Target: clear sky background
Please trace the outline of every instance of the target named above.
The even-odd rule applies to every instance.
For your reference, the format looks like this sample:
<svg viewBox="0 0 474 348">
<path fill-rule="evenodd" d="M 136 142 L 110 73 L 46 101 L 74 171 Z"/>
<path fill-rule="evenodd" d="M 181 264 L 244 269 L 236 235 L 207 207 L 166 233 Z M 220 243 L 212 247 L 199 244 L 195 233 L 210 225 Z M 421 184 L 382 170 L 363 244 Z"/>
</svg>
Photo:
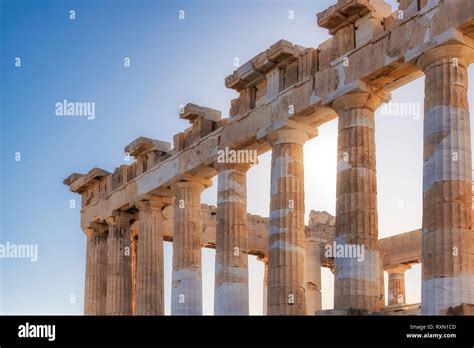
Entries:
<svg viewBox="0 0 474 348">
<path fill-rule="evenodd" d="M 21 259 L 0 259 L 0 314 L 82 314 L 85 259 L 85 236 L 80 228 L 79 196 L 68 191 L 61 181 L 73 172 L 84 173 L 96 166 L 110 171 L 124 163 L 123 148 L 139 135 L 172 142 L 173 136 L 189 125 L 178 117 L 179 105 L 191 102 L 221 110 L 226 118 L 234 92 L 225 88 L 223 79 L 234 70 L 233 64 L 236 57 L 243 63 L 282 38 L 307 47 L 315 47 L 329 37 L 326 30 L 317 28 L 315 14 L 333 4 L 336 0 L 282 0 L 122 1 L 50 1 L 0 0 L 0 113 L 1 117 L 0 224 L 0 243 L 37 244 L 40 249 L 38 262 Z M 376 124 L 379 236 L 384 237 L 419 228 L 421 224 L 422 161 L 422 116 L 388 116 L 377 113 Z M 305 144 L 306 210 L 335 211 L 337 120 L 319 127 L 319 136 Z M 260 164 L 248 172 L 248 212 L 265 216 L 269 215 L 270 157 L 269 153 L 260 157 Z M 55 104 L 63 100 L 96 102 L 95 120 L 55 116 Z M 250 310 L 253 315 L 262 313 L 263 265 L 250 256 Z M 204 314 L 213 314 L 214 251 L 203 248 Z M 418 103 L 423 111 L 423 77 L 393 93 L 392 101 Z M 420 265 L 407 272 L 407 303 L 420 302 Z M 169 314 L 171 286 L 171 244 L 165 242 L 165 289 L 166 309 Z M 325 268 L 323 274 L 323 308 L 331 308 L 333 304 L 332 274 Z M 203 203 L 216 204 L 215 185 L 203 193 Z M 69 10 L 76 10 L 76 20 L 69 20 Z M 78 202 L 76 210 L 69 207 L 71 198 Z M 124 57 L 130 57 L 131 67 L 124 67 Z M 16 56 L 21 58 L 21 67 L 14 66 Z M 185 10 L 185 20 L 179 19 L 179 10 Z M 15 152 L 21 152 L 21 161 L 15 161 Z M 470 104 L 474 103 L 470 81 Z M 289 19 L 289 10 L 294 11 L 294 19 Z"/>
</svg>

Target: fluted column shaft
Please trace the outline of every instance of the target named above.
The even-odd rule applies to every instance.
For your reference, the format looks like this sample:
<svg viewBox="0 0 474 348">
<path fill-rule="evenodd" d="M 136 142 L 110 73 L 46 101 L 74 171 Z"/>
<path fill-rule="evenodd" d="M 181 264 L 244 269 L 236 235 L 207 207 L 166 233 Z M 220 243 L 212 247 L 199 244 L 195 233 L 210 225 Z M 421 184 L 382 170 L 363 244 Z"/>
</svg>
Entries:
<svg viewBox="0 0 474 348">
<path fill-rule="evenodd" d="M 264 256 L 262 260 L 264 265 L 264 270 L 263 289 L 263 312 L 262 310 L 263 315 L 267 315 L 268 313 L 267 307 L 268 305 L 268 256 Z"/>
<path fill-rule="evenodd" d="M 171 311 L 172 315 L 202 315 L 202 281 L 201 258 L 201 235 L 202 231 L 201 220 L 201 203 L 200 196 L 205 187 L 202 183 L 181 181 L 172 185 L 172 189 L 175 196 L 174 209 L 173 265 L 172 282 Z"/>
<path fill-rule="evenodd" d="M 248 269 L 247 240 L 247 202 L 246 175 L 249 165 L 223 163 L 217 165 L 218 174 L 217 211 L 216 220 L 217 224 L 216 231 L 215 291 L 214 298 L 214 309 L 215 315 L 249 315 L 249 307 Z"/>
<path fill-rule="evenodd" d="M 139 224 L 137 253 L 136 310 L 136 315 L 164 315 L 164 269 L 163 246 L 163 220 L 162 209 L 165 205 L 164 199 L 157 197 L 142 201 L 135 204 L 139 211 Z"/>
<path fill-rule="evenodd" d="M 108 243 L 107 250 L 108 252 L 107 275 L 106 315 L 132 315 L 132 277 L 131 254 L 131 241 L 130 224 L 131 216 L 123 213 L 114 213 L 114 215 L 106 219 L 109 229 Z"/>
<path fill-rule="evenodd" d="M 388 305 L 401 304 L 406 304 L 405 292 L 405 288 L 404 273 L 389 273 L 388 296 Z"/>
<path fill-rule="evenodd" d="M 131 228 L 131 255 L 132 277 L 132 315 L 137 315 L 137 310 L 136 306 L 137 302 L 137 256 L 138 232 L 135 224 L 132 224 L 130 228 Z"/>
<path fill-rule="evenodd" d="M 379 270 L 380 268 L 379 277 L 379 301 L 380 305 L 379 306 L 381 310 L 385 305 L 385 283 L 384 270 L 383 257 L 384 256 L 380 255 L 379 264 Z M 380 244 L 379 242 L 379 246 L 380 248 Z"/>
<path fill-rule="evenodd" d="M 306 239 L 306 297 L 307 315 L 315 315 L 316 311 L 320 311 L 322 309 L 321 296 L 321 243 L 317 238 L 311 237 Z"/>
<path fill-rule="evenodd" d="M 388 305 L 402 304 L 406 304 L 405 281 L 405 271 L 411 268 L 409 265 L 398 265 L 400 266 L 387 269 L 388 275 L 389 275 L 388 280 Z"/>
<path fill-rule="evenodd" d="M 87 239 L 86 265 L 85 280 L 84 309 L 84 315 L 104 315 L 106 311 L 107 267 L 107 226 L 104 224 L 100 224 L 94 223 L 91 227 L 86 229 Z"/>
<path fill-rule="evenodd" d="M 305 289 L 305 260 L 304 205 L 304 179 L 303 146 L 308 139 L 308 135 L 302 131 L 294 129 L 276 130 L 267 137 L 272 147 L 270 220 L 269 235 L 268 315 L 306 315 Z"/>
<path fill-rule="evenodd" d="M 473 61 L 473 49 L 463 45 L 454 44 L 435 48 L 427 52 L 418 60 L 418 64 L 425 74 L 423 193 L 422 251 L 422 315 L 443 315 L 447 309 L 465 303 L 474 304 L 474 235 L 472 231 L 472 168 L 470 124 L 467 87 L 468 83 L 467 65 Z"/>
<path fill-rule="evenodd" d="M 338 112 L 338 150 L 336 206 L 336 228 L 335 235 L 336 245 L 346 250 L 361 251 L 357 253 L 334 257 L 335 273 L 334 309 L 354 309 L 367 310 L 371 312 L 379 310 L 380 306 L 380 273 L 378 243 L 378 236 L 376 169 L 374 121 L 374 111 L 382 101 L 371 93 L 361 92 L 348 94 L 338 98 L 333 102 L 333 108 Z"/>
</svg>

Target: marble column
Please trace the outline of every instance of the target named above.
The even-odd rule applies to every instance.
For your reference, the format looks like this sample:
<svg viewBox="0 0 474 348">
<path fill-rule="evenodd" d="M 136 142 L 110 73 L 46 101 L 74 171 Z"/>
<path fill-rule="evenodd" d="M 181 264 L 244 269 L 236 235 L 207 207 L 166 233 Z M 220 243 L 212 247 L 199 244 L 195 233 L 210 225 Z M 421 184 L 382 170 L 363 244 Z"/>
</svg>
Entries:
<svg viewBox="0 0 474 348">
<path fill-rule="evenodd" d="M 247 202 L 246 173 L 250 166 L 246 164 L 219 163 L 215 166 L 218 171 L 218 181 L 216 227 L 216 251 L 214 307 L 215 315 L 249 315 L 249 308 L 248 266 L 247 241 L 248 237 L 247 224 Z"/>
<path fill-rule="evenodd" d="M 84 315 L 104 315 L 106 311 L 107 272 L 107 240 L 108 228 L 106 224 L 92 223 L 91 227 L 85 229 L 87 237 L 86 269 L 85 276 Z"/>
<path fill-rule="evenodd" d="M 267 315 L 267 311 L 268 293 L 268 258 L 265 254 L 265 256 L 261 257 L 258 258 L 258 260 L 263 262 L 264 269 L 263 288 L 263 294 L 262 311 L 262 315 Z"/>
<path fill-rule="evenodd" d="M 306 239 L 306 297 L 307 315 L 315 315 L 316 311 L 320 311 L 322 309 L 321 296 L 321 243 L 319 238 L 309 236 Z"/>
<path fill-rule="evenodd" d="M 347 94 L 336 99 L 332 104 L 338 115 L 337 183 L 336 202 L 336 228 L 335 237 L 336 245 L 347 250 L 351 249 L 353 253 L 334 258 L 335 276 L 334 309 L 357 309 L 363 311 L 373 312 L 380 309 L 380 274 L 378 238 L 377 198 L 374 120 L 374 111 L 381 103 L 381 99 L 374 94 L 363 92 Z"/>
<path fill-rule="evenodd" d="M 470 123 L 468 99 L 468 75 L 467 68 L 474 58 L 474 49 L 460 44 L 449 44 L 429 50 L 419 58 L 418 65 L 425 74 L 424 138 L 423 169 L 422 273 L 422 315 L 437 315 L 444 314 L 446 310 L 464 303 L 474 305 L 474 235 L 472 231 L 472 167 Z"/>
<path fill-rule="evenodd" d="M 382 310 L 385 305 L 385 279 L 383 258 L 382 254 L 380 254 L 379 269 L 380 269 L 379 276 L 380 281 L 379 284 L 379 309 Z M 380 247 L 380 242 L 379 245 Z"/>
<path fill-rule="evenodd" d="M 405 283 L 405 271 L 412 267 L 409 265 L 401 264 L 401 265 L 387 269 L 387 272 L 389 276 L 388 281 L 388 305 L 402 304 L 406 304 Z"/>
<path fill-rule="evenodd" d="M 268 292 L 268 315 L 306 315 L 305 287 L 305 250 L 304 197 L 304 178 L 303 145 L 310 138 L 307 133 L 298 129 L 282 129 L 271 132 L 266 138 L 272 147 L 271 182 L 270 224 L 269 229 Z"/>
<path fill-rule="evenodd" d="M 138 236 L 138 232 L 136 226 L 136 222 L 130 226 L 131 230 L 131 255 L 132 277 L 132 315 L 136 315 L 137 313 L 136 303 L 137 295 L 137 252 Z"/>
<path fill-rule="evenodd" d="M 201 201 L 200 196 L 205 187 L 202 183 L 190 181 L 181 181 L 172 185 L 171 188 L 175 196 L 174 207 L 174 226 L 173 249 L 172 291 L 171 300 L 171 311 L 172 315 L 202 315 L 202 281 L 201 258 L 201 235 L 202 231 L 201 220 Z"/>
<path fill-rule="evenodd" d="M 131 255 L 131 243 L 130 222 L 133 217 L 129 214 L 118 212 L 114 212 L 114 214 L 106 219 L 109 230 L 107 250 L 108 251 L 107 258 L 107 280 L 106 315 L 132 315 L 132 278 Z"/>
<path fill-rule="evenodd" d="M 139 213 L 138 245 L 137 254 L 137 276 L 136 301 L 137 315 L 164 315 L 164 268 L 163 245 L 163 220 L 162 209 L 167 205 L 163 198 L 157 196 L 135 203 Z"/>
</svg>

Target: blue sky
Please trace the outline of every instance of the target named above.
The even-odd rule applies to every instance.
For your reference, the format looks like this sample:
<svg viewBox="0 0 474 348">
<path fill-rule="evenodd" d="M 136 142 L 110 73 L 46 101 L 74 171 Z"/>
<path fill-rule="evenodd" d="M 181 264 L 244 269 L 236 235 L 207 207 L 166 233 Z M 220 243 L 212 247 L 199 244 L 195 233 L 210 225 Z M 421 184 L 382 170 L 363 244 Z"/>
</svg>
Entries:
<svg viewBox="0 0 474 348">
<path fill-rule="evenodd" d="M 25 244 L 38 244 L 39 256 L 37 263 L 22 259 L 0 259 L 0 314 L 82 314 L 86 238 L 79 227 L 80 209 L 69 209 L 69 200 L 76 199 L 79 207 L 79 196 L 69 192 L 61 181 L 72 172 L 85 172 L 96 166 L 110 171 L 124 163 L 123 148 L 139 135 L 170 141 L 175 134 L 188 126 L 178 115 L 179 105 L 191 102 L 221 110 L 227 117 L 231 99 L 237 95 L 224 87 L 224 78 L 233 71 L 234 57 L 243 63 L 282 38 L 307 47 L 314 47 L 329 37 L 326 31 L 317 27 L 315 14 L 331 5 L 334 1 L 253 1 L 247 0 L 203 1 L 22 1 L 0 0 L 0 43 L 1 73 L 0 80 L 1 130 L 0 241 Z M 379 233 L 381 237 L 419 228 L 421 224 L 422 119 L 378 115 L 376 128 L 379 213 Z M 337 120 L 320 127 L 319 136 L 305 145 L 306 209 L 325 210 L 334 214 L 335 199 Z M 260 165 L 251 169 L 248 178 L 248 212 L 268 216 L 270 177 L 270 153 L 260 157 Z M 55 116 L 55 104 L 63 100 L 96 102 L 95 120 Z M 213 303 L 213 250 L 203 250 L 204 284 L 204 312 L 211 315 Z M 251 257 L 250 313 L 261 313 L 262 265 Z M 419 103 L 423 107 L 423 78 L 393 93 L 393 101 Z M 419 266 L 407 273 L 408 302 L 419 302 Z M 325 269 L 323 273 L 323 302 L 326 307 L 332 306 L 331 273 Z M 171 245 L 165 243 L 166 306 L 169 310 Z M 203 203 L 216 204 L 215 185 L 203 193 Z M 75 10 L 76 20 L 69 20 L 69 10 Z M 131 67 L 124 67 L 124 57 L 130 57 Z M 21 58 L 21 67 L 14 67 L 16 57 Z M 294 10 L 294 20 L 287 18 L 290 10 Z M 15 161 L 16 152 L 21 152 L 21 161 Z M 184 10 L 185 20 L 179 19 L 180 10 Z"/>
</svg>

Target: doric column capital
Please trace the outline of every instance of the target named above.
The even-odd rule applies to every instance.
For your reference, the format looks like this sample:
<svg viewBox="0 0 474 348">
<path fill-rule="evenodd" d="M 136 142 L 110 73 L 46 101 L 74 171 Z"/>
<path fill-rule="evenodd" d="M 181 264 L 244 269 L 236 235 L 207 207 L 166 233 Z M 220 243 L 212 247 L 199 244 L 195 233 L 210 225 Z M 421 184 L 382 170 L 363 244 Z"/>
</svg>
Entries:
<svg viewBox="0 0 474 348">
<path fill-rule="evenodd" d="M 174 194 L 177 192 L 184 190 L 197 191 L 200 193 L 207 187 L 205 185 L 199 182 L 191 181 L 178 181 L 180 182 L 172 183 L 170 187 Z"/>
<path fill-rule="evenodd" d="M 84 228 L 84 231 L 86 235 L 91 236 L 95 235 L 98 236 L 106 236 L 108 232 L 108 228 L 107 224 L 103 223 L 96 222 L 92 222 L 89 226 L 89 227 Z"/>
<path fill-rule="evenodd" d="M 444 60 L 451 61 L 455 64 L 466 67 L 474 61 L 474 48 L 463 44 L 457 43 L 459 44 L 450 44 L 446 45 L 438 46 L 429 50 L 421 55 L 417 61 L 417 65 L 420 69 L 424 71 L 434 64 L 436 64 Z M 453 59 L 457 59 L 457 61 L 453 61 Z"/>
<path fill-rule="evenodd" d="M 267 135 L 267 140 L 272 146 L 284 143 L 295 143 L 300 145 L 304 145 L 307 140 L 311 139 L 307 132 L 297 129 L 279 129 L 273 131 Z"/>
<path fill-rule="evenodd" d="M 108 225 L 112 226 L 117 225 L 128 225 L 133 218 L 134 216 L 131 214 L 122 212 L 114 211 L 111 216 L 105 219 Z"/>
<path fill-rule="evenodd" d="M 139 201 L 135 203 L 135 207 L 141 212 L 150 211 L 154 210 L 161 211 L 162 208 L 172 203 L 172 199 L 167 197 L 155 196 L 150 196 L 143 200 Z"/>
<path fill-rule="evenodd" d="M 354 93 L 349 93 L 336 98 L 332 104 L 333 109 L 338 113 L 349 110 L 356 109 L 368 109 L 374 112 L 383 102 L 387 101 L 382 96 L 375 93 L 365 92 L 352 92 Z"/>
<path fill-rule="evenodd" d="M 200 193 L 205 189 L 212 186 L 212 180 L 203 177 L 187 174 L 182 175 L 180 180 L 170 185 L 170 187 L 174 195 L 177 192 L 184 190 L 198 191 Z"/>
<path fill-rule="evenodd" d="M 282 120 L 274 121 L 257 132 L 257 140 L 264 139 L 272 146 L 285 143 L 294 143 L 302 145 L 308 140 L 318 136 L 318 131 L 314 127 L 289 119 L 284 119 Z"/>
<path fill-rule="evenodd" d="M 411 265 L 407 264 L 402 264 L 398 265 L 384 270 L 389 274 L 404 274 L 404 272 L 410 269 L 411 269 Z"/>
<path fill-rule="evenodd" d="M 217 162 L 215 163 L 214 164 L 214 168 L 219 172 L 227 170 L 231 170 L 238 171 L 242 173 L 245 173 L 250 169 L 251 165 L 250 163 L 221 163 Z"/>
</svg>

